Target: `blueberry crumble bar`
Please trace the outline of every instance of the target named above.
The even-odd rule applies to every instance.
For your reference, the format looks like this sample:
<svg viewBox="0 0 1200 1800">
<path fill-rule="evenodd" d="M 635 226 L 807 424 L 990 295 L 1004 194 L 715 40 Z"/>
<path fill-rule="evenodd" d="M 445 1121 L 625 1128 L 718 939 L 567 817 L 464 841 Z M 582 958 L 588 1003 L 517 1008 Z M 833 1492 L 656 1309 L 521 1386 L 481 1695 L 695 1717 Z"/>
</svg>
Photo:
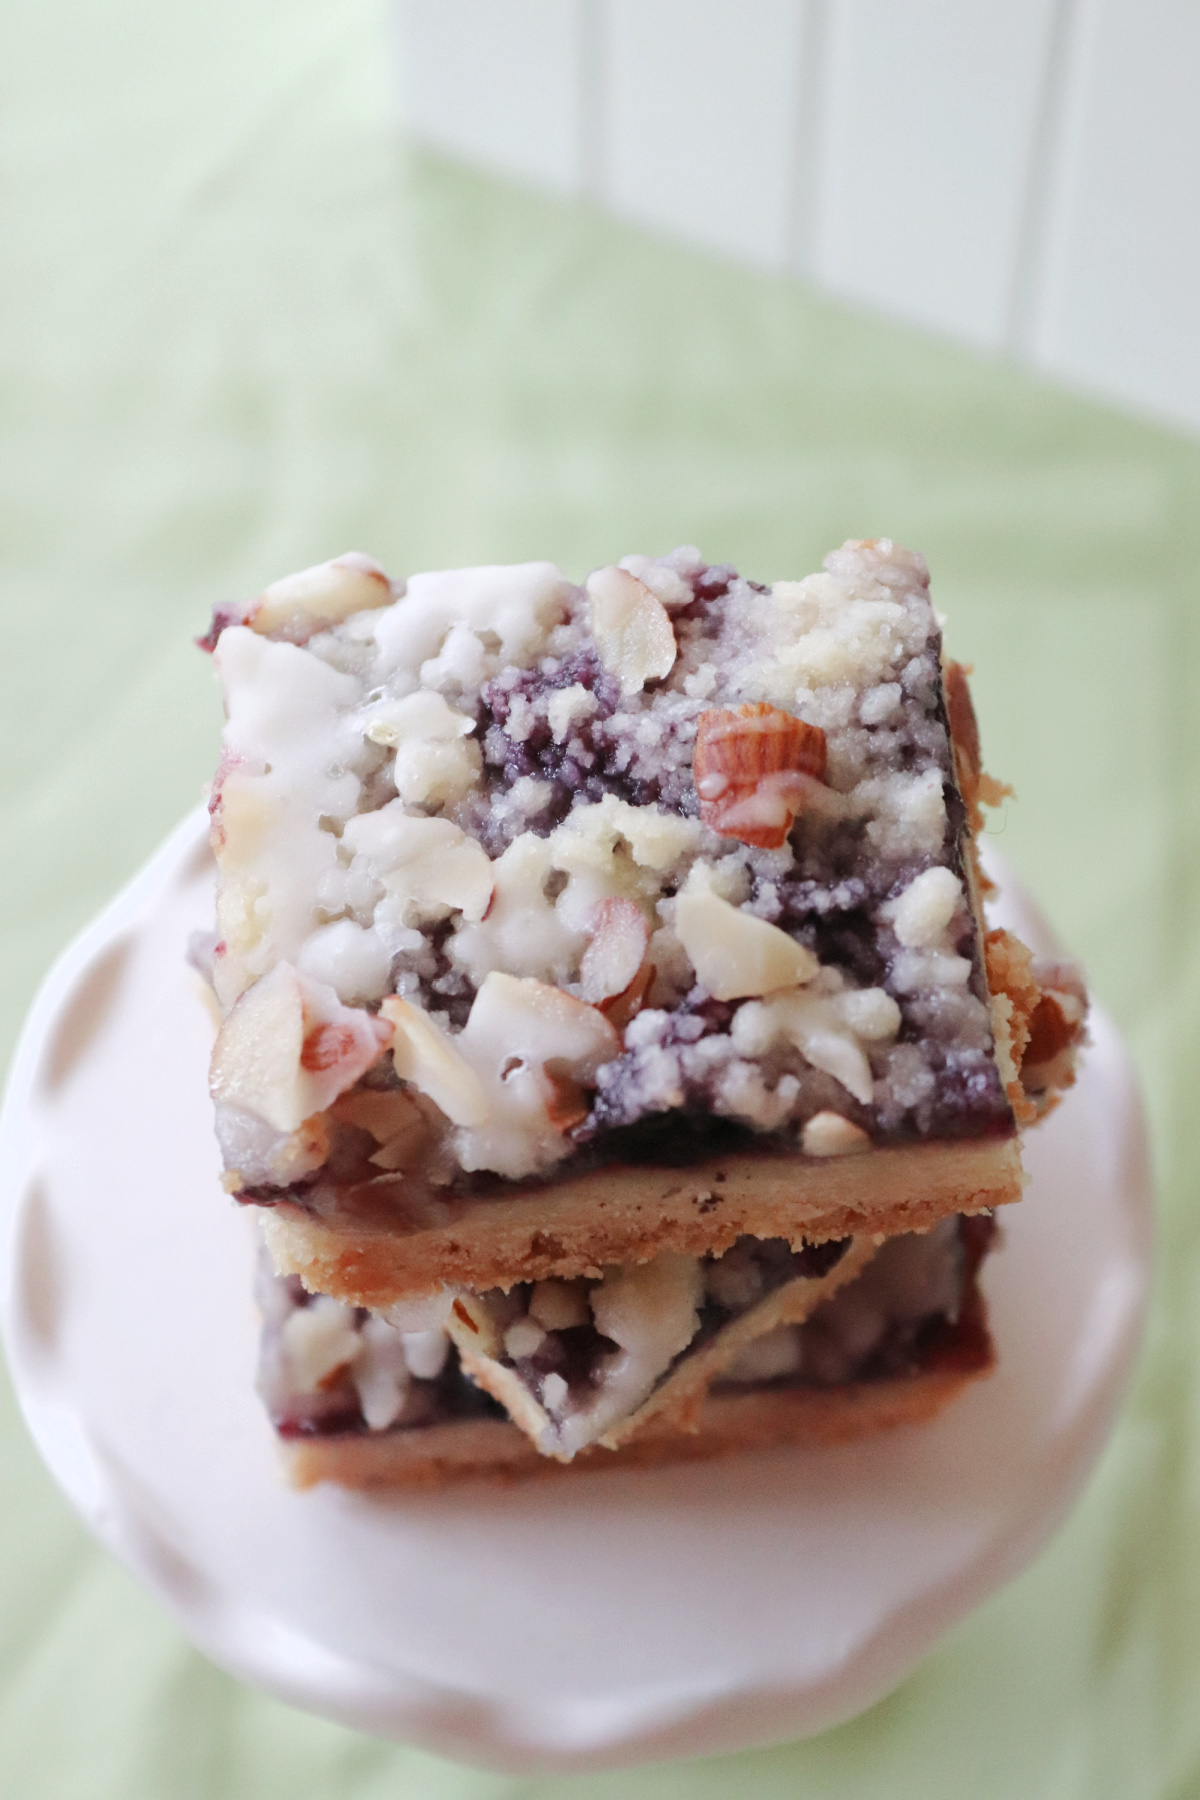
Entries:
<svg viewBox="0 0 1200 1800">
<path fill-rule="evenodd" d="M 928 1233 L 890 1239 L 865 1269 L 823 1298 L 802 1320 L 779 1325 L 743 1346 L 701 1393 L 691 1396 L 686 1426 L 669 1407 L 655 1412 L 615 1447 L 582 1446 L 576 1466 L 602 1467 L 708 1457 L 780 1442 L 826 1443 L 929 1418 L 991 1367 L 995 1360 L 977 1275 L 996 1228 L 989 1217 L 944 1220 Z M 279 1277 L 264 1257 L 258 1280 L 263 1320 L 258 1388 L 282 1443 L 292 1481 L 303 1488 L 326 1478 L 351 1486 L 388 1488 L 485 1474 L 520 1477 L 562 1469 L 567 1458 L 546 1454 L 465 1371 L 465 1363 L 440 1311 L 412 1303 L 391 1318 L 308 1292 L 297 1277 Z M 557 1345 L 559 1368 L 568 1372 L 582 1412 L 591 1398 L 582 1354 L 569 1335 L 581 1331 L 544 1305 Z M 748 1265 L 741 1259 L 726 1267 L 725 1297 L 735 1295 Z M 620 1347 L 609 1344 L 608 1357 L 619 1361 Z"/>
<path fill-rule="evenodd" d="M 206 639 L 221 678 L 228 718 L 210 808 L 218 871 L 217 932 L 195 950 L 222 1014 L 209 1076 L 228 1192 L 255 1209 L 299 1336 L 336 1317 L 362 1341 L 345 1367 L 372 1368 L 370 1343 L 389 1344 L 424 1307 L 453 1376 L 409 1374 L 410 1401 L 441 1380 L 433 1413 L 387 1425 L 477 1434 L 497 1423 L 452 1396 L 490 1394 L 545 1458 L 677 1440 L 721 1411 L 796 1416 L 736 1374 L 809 1343 L 837 1290 L 873 1292 L 905 1245 L 959 1246 L 971 1220 L 1021 1196 L 1019 1133 L 1070 1083 L 1087 1004 L 1077 973 L 984 926 L 974 835 L 1003 790 L 984 773 L 965 671 L 944 659 L 923 559 L 884 540 L 844 544 L 815 576 L 762 586 L 685 548 L 661 559 L 633 555 L 575 585 L 549 563 L 448 571 L 396 582 L 355 552 L 275 584 L 247 606 L 219 609 Z"/>
</svg>

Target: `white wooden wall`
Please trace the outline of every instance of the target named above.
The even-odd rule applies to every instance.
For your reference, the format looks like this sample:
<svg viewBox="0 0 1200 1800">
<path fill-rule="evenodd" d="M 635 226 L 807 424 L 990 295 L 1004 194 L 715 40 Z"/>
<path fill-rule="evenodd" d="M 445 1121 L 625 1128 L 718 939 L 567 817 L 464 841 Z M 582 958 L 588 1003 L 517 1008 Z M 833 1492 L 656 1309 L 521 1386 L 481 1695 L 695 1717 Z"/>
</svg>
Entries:
<svg viewBox="0 0 1200 1800">
<path fill-rule="evenodd" d="M 415 136 L 485 166 L 565 192 L 585 192 L 620 214 L 765 267 L 792 269 L 832 291 L 993 351 L 1006 351 L 1080 386 L 1196 430 L 1200 418 L 1200 0 L 397 0 L 404 119 Z"/>
</svg>

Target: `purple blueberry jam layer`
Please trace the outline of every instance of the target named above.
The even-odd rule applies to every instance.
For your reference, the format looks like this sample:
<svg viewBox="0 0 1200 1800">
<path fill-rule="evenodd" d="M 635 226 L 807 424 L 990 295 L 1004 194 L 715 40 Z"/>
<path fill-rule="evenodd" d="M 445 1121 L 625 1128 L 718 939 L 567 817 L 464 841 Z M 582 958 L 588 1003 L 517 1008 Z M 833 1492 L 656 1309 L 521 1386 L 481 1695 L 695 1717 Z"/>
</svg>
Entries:
<svg viewBox="0 0 1200 1800">
<path fill-rule="evenodd" d="M 256 1294 L 262 1319 L 257 1387 L 273 1426 L 283 1439 L 423 1427 L 480 1417 L 504 1418 L 503 1409 L 463 1373 L 451 1341 L 441 1326 L 404 1332 L 363 1308 L 347 1307 L 328 1297 L 308 1293 L 296 1277 L 276 1277 L 264 1255 L 260 1260 Z"/>
<path fill-rule="evenodd" d="M 773 1385 L 829 1387 L 902 1378 L 937 1367 L 971 1371 L 989 1364 L 992 1352 L 977 1278 L 981 1264 L 996 1240 L 996 1226 L 990 1215 L 947 1219 L 924 1235 L 906 1234 L 888 1240 L 862 1273 L 821 1305 L 799 1326 L 783 1326 L 753 1342 L 719 1380 L 719 1388 Z"/>
</svg>

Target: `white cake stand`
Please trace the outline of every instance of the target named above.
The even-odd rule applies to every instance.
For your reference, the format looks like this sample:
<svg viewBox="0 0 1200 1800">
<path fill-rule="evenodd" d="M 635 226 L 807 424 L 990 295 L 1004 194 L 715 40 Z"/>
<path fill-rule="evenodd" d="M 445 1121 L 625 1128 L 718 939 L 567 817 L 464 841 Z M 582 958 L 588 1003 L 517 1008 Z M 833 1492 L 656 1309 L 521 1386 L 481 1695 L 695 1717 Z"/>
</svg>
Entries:
<svg viewBox="0 0 1200 1800">
<path fill-rule="evenodd" d="M 0 1128 L 0 1296 L 5 1344 L 21 1406 L 46 1463 L 90 1529 L 164 1603 L 190 1638 L 223 1668 L 303 1708 L 466 1760 L 516 1771 L 597 1767 L 721 1751 L 817 1731 L 852 1716 L 902 1680 L 940 1634 L 1031 1559 L 1078 1492 L 1108 1433 L 1139 1343 L 1151 1258 L 1151 1198 L 1141 1111 L 1128 1056 L 1101 1012 L 1077 1088 L 1027 1143 L 1028 1196 L 1004 1215 L 1004 1241 L 984 1273 L 1000 1368 L 932 1424 L 825 1451 L 783 1451 L 680 1469 L 583 1472 L 568 1480 L 380 1502 L 325 1486 L 301 1495 L 283 1485 L 271 1430 L 253 1392 L 256 1337 L 248 1221 L 220 1190 L 205 1079 L 212 1028 L 183 955 L 188 932 L 211 922 L 212 871 L 202 814 L 187 818 L 144 870 L 65 955 L 45 984 L 23 1035 Z M 1004 918 L 1042 946 L 1047 933 L 1010 880 Z"/>
</svg>

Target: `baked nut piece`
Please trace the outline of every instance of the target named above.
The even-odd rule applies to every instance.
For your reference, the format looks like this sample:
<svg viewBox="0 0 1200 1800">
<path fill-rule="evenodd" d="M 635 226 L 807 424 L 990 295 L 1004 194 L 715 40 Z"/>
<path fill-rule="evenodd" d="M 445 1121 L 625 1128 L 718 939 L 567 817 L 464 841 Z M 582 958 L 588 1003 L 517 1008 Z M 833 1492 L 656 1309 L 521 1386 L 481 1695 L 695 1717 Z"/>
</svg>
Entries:
<svg viewBox="0 0 1200 1800">
<path fill-rule="evenodd" d="M 928 1234 L 891 1239 L 863 1271 L 823 1301 L 802 1323 L 781 1326 L 751 1344 L 712 1381 L 684 1422 L 667 1408 L 651 1414 L 614 1449 L 582 1447 L 572 1467 L 608 1467 L 710 1457 L 777 1443 L 826 1443 L 929 1418 L 992 1366 L 994 1358 L 977 1273 L 996 1229 L 987 1217 L 944 1221 Z M 380 1317 L 307 1292 L 297 1278 L 279 1278 L 265 1265 L 259 1280 L 264 1319 L 259 1386 L 283 1447 L 290 1478 L 303 1488 L 326 1478 L 353 1487 L 386 1488 L 480 1476 L 521 1477 L 563 1469 L 564 1460 L 546 1456 L 462 1370 L 457 1349 L 444 1330 L 413 1313 L 406 1331 Z"/>
<path fill-rule="evenodd" d="M 962 671 L 942 675 L 940 634 L 922 558 L 883 540 L 843 545 L 818 574 L 765 588 L 684 548 L 661 560 L 632 555 L 577 587 L 549 563 L 443 572 L 396 583 L 355 554 L 278 583 L 249 606 L 218 612 L 210 636 L 229 720 L 210 810 L 220 881 L 211 977 L 224 1016 L 210 1073 L 229 1192 L 260 1207 L 275 1264 L 328 1296 L 375 1308 L 450 1285 L 475 1292 L 585 1277 L 666 1254 L 714 1257 L 746 1237 L 804 1244 L 897 1233 L 1017 1200 L 1022 1182 L 1016 1127 L 1031 1055 L 1044 1096 L 1068 1075 L 1081 1020 L 1071 1006 L 1045 1011 L 1035 966 L 988 980 L 971 831 L 987 784 Z"/>
</svg>

